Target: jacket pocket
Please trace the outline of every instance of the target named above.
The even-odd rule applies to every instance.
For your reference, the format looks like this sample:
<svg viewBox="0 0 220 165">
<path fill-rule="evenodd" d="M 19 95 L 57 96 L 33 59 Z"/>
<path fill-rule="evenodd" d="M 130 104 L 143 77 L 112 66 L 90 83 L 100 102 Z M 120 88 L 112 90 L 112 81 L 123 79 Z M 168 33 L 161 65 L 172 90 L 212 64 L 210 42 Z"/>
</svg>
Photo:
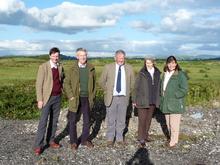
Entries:
<svg viewBox="0 0 220 165">
<path fill-rule="evenodd" d="M 183 112 L 183 107 L 182 100 L 181 99 L 177 99 L 173 98 L 168 100 L 168 106 L 167 104 L 168 108 L 169 112 L 170 110 L 170 113 L 179 113 Z"/>
</svg>

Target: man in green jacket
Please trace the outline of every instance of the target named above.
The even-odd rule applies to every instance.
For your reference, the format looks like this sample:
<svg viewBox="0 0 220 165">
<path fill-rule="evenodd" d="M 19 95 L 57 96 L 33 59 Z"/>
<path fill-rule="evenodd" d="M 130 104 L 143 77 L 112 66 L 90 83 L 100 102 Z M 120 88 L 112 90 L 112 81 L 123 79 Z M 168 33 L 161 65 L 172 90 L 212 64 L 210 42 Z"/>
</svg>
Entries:
<svg viewBox="0 0 220 165">
<path fill-rule="evenodd" d="M 69 101 L 69 110 L 68 114 L 69 130 L 71 149 L 73 150 L 77 150 L 78 145 L 77 147 L 78 142 L 77 137 L 77 130 L 76 126 L 77 120 L 77 114 L 78 112 L 82 113 L 83 117 L 83 128 L 81 138 L 81 145 L 86 146 L 90 148 L 94 146 L 93 145 L 92 142 L 88 141 L 89 133 L 89 125 L 90 117 L 89 115 L 93 105 L 93 101 L 95 97 L 96 86 L 95 83 L 96 78 L 95 73 L 95 68 L 91 64 L 87 62 L 87 50 L 83 48 L 79 48 L 76 50 L 76 54 L 78 61 L 74 62 L 70 69 L 67 71 L 64 83 L 64 89 Z"/>
<path fill-rule="evenodd" d="M 124 144 L 123 133 L 125 126 L 126 114 L 130 96 L 133 91 L 134 85 L 134 74 L 133 69 L 131 65 L 125 63 L 125 52 L 122 50 L 117 50 L 115 53 L 115 63 L 113 63 L 105 65 L 104 69 L 101 75 L 99 82 L 100 85 L 104 91 L 104 101 L 106 108 L 107 130 L 107 143 L 108 147 L 113 145 L 114 138 L 118 144 Z"/>
</svg>

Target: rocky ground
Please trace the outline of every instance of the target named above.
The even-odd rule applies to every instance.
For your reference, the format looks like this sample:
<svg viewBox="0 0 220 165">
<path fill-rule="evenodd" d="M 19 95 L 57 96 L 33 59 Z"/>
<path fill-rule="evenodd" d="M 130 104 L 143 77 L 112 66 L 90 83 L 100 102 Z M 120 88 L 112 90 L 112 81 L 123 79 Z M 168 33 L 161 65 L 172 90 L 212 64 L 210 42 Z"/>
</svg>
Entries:
<svg viewBox="0 0 220 165">
<path fill-rule="evenodd" d="M 188 164 L 192 165 L 205 164 L 220 164 L 220 108 L 208 109 L 200 107 L 188 107 L 187 112 L 183 115 L 181 123 L 181 130 L 180 141 L 176 149 L 171 149 L 164 147 L 166 139 L 156 116 L 153 120 L 150 132 L 151 138 L 155 140 L 147 144 L 147 147 L 143 149 L 139 149 L 136 142 L 137 130 L 137 117 L 130 118 L 129 126 L 129 130 L 125 136 L 127 144 L 126 146 L 115 146 L 109 149 L 106 145 L 105 136 L 105 123 L 102 122 L 100 130 L 97 135 L 93 140 L 95 147 L 92 149 L 88 149 L 80 146 L 77 152 L 72 152 L 69 146 L 69 136 L 63 137 L 61 133 L 66 125 L 66 110 L 63 110 L 60 116 L 59 123 L 59 128 L 57 132 L 60 138 L 60 143 L 63 146 L 59 149 L 55 150 L 48 148 L 39 156 L 34 155 L 32 147 L 36 132 L 38 121 L 15 121 L 0 119 L 0 139 L 1 143 L 0 150 L 0 164 L 18 164 L 57 164 L 98 165 L 122 165 L 126 164 L 130 165 L 137 164 L 153 164 L 157 165 L 164 164 Z M 79 121 L 79 126 L 82 124 Z"/>
</svg>

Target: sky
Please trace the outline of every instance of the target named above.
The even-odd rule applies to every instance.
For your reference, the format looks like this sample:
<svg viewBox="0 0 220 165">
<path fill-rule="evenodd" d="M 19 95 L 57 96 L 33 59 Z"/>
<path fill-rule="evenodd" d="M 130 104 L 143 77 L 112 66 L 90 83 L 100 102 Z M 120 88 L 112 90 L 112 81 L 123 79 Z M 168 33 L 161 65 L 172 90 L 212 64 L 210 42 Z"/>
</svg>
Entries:
<svg viewBox="0 0 220 165">
<path fill-rule="evenodd" d="M 0 0 L 0 56 L 7 55 L 31 55 L 48 54 L 49 49 L 53 47 L 58 47 L 64 55 L 74 56 L 77 48 L 82 47 L 87 49 L 89 56 L 93 57 L 98 56 L 98 57 L 113 56 L 115 51 L 122 48 L 128 56 L 158 57 L 171 55 L 192 57 L 200 55 L 213 56 L 220 56 L 220 0 L 71 0 L 67 1 L 55 0 Z"/>
</svg>

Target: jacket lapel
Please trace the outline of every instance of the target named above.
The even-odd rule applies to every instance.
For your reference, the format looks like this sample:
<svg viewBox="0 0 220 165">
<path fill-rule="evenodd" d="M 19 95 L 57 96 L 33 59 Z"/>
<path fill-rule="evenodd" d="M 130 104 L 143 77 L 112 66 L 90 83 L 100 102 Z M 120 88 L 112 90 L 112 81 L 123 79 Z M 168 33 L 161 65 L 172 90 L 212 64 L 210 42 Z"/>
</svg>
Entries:
<svg viewBox="0 0 220 165">
<path fill-rule="evenodd" d="M 112 78 L 113 76 L 112 82 L 113 80 L 113 87 L 114 85 L 116 73 L 116 64 L 115 63 L 111 64 L 113 65 L 113 67 L 109 67 L 111 68 L 109 69 L 111 73 L 111 69 L 112 69 Z"/>
<path fill-rule="evenodd" d="M 60 81 L 62 77 L 62 67 L 60 64 L 58 66 L 59 76 Z"/>
<path fill-rule="evenodd" d="M 49 60 L 47 63 L 47 68 L 50 80 L 52 83 L 53 78 L 52 73 L 50 62 Z"/>
</svg>

